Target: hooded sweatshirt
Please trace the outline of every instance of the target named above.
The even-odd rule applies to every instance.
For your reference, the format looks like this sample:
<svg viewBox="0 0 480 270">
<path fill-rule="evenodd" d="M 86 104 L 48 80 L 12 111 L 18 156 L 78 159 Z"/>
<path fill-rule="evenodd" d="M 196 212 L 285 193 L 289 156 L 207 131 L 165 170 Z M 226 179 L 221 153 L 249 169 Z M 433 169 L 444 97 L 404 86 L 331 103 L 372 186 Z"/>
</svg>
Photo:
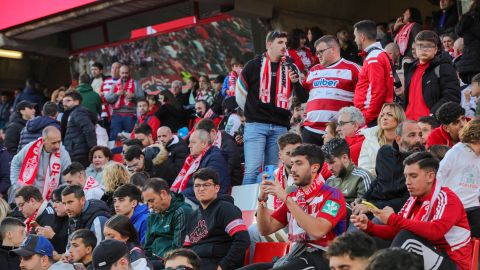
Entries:
<svg viewBox="0 0 480 270">
<path fill-rule="evenodd" d="M 78 86 L 76 90 L 82 95 L 82 101 L 81 105 L 97 115 L 100 115 L 102 111 L 102 101 L 100 97 L 93 89 L 90 84 L 88 84 L 83 83 Z"/>
<path fill-rule="evenodd" d="M 20 134 L 20 141 L 18 147 L 18 152 L 27 144 L 41 137 L 43 129 L 48 126 L 53 126 L 57 127 L 60 132 L 60 124 L 57 120 L 47 116 L 39 116 L 27 121 L 25 126 L 22 130 Z"/>
<path fill-rule="evenodd" d="M 145 233 L 147 229 L 147 220 L 149 212 L 148 207 L 147 205 L 143 204 L 138 204 L 135 208 L 133 213 L 130 219 L 135 228 L 139 234 L 140 242 L 143 246 L 145 239 Z"/>
<path fill-rule="evenodd" d="M 242 214 L 239 208 L 233 204 L 233 198 L 228 195 L 220 195 L 204 209 L 201 207 L 194 212 L 192 217 L 189 221 L 188 232 L 185 241 L 185 245 L 195 252 L 202 259 L 202 269 L 209 270 L 213 270 L 220 266 L 223 270 L 232 269 L 236 269 L 243 266 L 244 258 L 245 253 L 250 244 L 250 240 L 247 228 L 242 218 Z"/>
</svg>

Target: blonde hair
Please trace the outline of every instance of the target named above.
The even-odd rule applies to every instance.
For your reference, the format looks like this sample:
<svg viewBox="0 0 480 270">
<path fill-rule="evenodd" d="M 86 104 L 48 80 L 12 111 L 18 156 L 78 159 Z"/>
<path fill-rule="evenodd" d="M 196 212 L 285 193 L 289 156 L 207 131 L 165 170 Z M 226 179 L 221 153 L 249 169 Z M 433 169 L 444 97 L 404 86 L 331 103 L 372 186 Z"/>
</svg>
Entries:
<svg viewBox="0 0 480 270">
<path fill-rule="evenodd" d="M 130 176 L 129 173 L 125 167 L 121 164 L 116 162 L 113 162 L 109 164 L 103 169 L 103 181 L 106 193 L 107 192 L 112 192 L 118 187 L 124 184 L 129 183 Z"/>
<path fill-rule="evenodd" d="M 383 108 L 390 107 L 392 110 L 393 116 L 397 122 L 397 125 L 406 120 L 406 116 L 404 111 L 402 107 L 399 105 L 395 103 L 384 103 L 377 119 L 378 128 L 377 135 L 380 147 L 388 143 L 385 135 L 385 131 L 380 127 L 381 117 L 382 113 L 381 112 L 385 109 Z"/>
<path fill-rule="evenodd" d="M 0 222 L 9 214 L 11 210 L 9 204 L 2 198 L 0 198 Z"/>
<path fill-rule="evenodd" d="M 460 131 L 459 137 L 460 135 L 461 142 L 466 143 L 471 143 L 473 144 L 480 143 L 480 119 L 476 119 L 469 121 Z"/>
<path fill-rule="evenodd" d="M 66 91 L 67 90 L 63 87 L 61 87 L 57 89 L 52 92 L 51 97 L 51 102 L 57 103 L 56 99 L 58 98 L 60 92 L 64 91 L 65 93 Z"/>
</svg>

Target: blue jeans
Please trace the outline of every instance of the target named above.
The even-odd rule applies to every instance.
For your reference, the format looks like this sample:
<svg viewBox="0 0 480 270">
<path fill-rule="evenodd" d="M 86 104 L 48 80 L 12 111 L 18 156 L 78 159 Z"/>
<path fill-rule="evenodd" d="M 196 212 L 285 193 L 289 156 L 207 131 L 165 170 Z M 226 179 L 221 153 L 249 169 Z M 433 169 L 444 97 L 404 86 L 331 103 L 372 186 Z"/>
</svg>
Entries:
<svg viewBox="0 0 480 270">
<path fill-rule="evenodd" d="M 121 131 L 131 132 L 133 129 L 136 122 L 136 116 L 122 116 L 113 114 L 111 119 L 110 134 L 110 138 L 109 136 L 110 141 L 115 141 L 118 133 L 123 132 Z"/>
<path fill-rule="evenodd" d="M 283 134 L 287 133 L 287 128 L 279 125 L 254 122 L 251 123 L 246 123 L 243 136 L 244 142 L 245 170 L 243 184 L 252 184 L 257 183 L 257 177 L 259 174 L 261 165 L 271 165 L 278 166 L 278 150 L 277 139 Z"/>
</svg>

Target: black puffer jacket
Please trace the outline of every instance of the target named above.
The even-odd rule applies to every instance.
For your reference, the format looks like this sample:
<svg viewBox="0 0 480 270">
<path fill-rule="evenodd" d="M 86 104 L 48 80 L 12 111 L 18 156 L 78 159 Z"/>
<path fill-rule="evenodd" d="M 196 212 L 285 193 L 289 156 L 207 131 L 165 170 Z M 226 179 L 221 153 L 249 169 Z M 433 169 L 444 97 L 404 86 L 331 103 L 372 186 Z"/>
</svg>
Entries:
<svg viewBox="0 0 480 270">
<path fill-rule="evenodd" d="M 454 28 L 458 21 L 458 10 L 456 5 L 451 6 L 445 10 L 445 15 L 446 17 L 444 21 L 443 27 L 440 27 L 439 23 L 441 19 L 443 12 L 442 10 L 439 10 L 432 12 L 432 18 L 431 29 L 437 33 L 439 35 L 446 33 L 453 33 L 455 29 Z"/>
<path fill-rule="evenodd" d="M 6 127 L 5 134 L 4 146 L 7 148 L 8 152 L 14 155 L 17 153 L 17 149 L 20 139 L 20 135 L 22 130 L 25 126 L 27 121 L 23 119 L 20 113 L 15 112 L 15 113 L 11 115 L 10 120 Z"/>
<path fill-rule="evenodd" d="M 3 269 L 16 270 L 20 270 L 20 257 L 14 253 L 10 252 L 12 250 L 16 248 L 14 247 L 0 246 L 0 265 Z"/>
<path fill-rule="evenodd" d="M 433 115 L 441 105 L 447 102 L 452 101 L 460 104 L 460 96 L 461 92 L 458 78 L 450 57 L 447 53 L 441 53 L 432 60 L 426 70 L 422 78 L 422 89 L 423 99 Z M 418 63 L 418 59 L 408 68 L 405 74 L 405 96 L 404 107 L 406 111 L 408 105 L 411 80 L 415 70 L 416 70 Z M 438 65 L 437 71 L 435 70 Z"/>
<path fill-rule="evenodd" d="M 66 149 L 69 153 L 72 161 L 79 160 L 83 158 L 88 157 L 89 151 L 93 146 L 96 146 L 97 142 L 96 138 L 95 127 L 91 120 L 90 113 L 85 107 L 79 105 L 72 108 L 68 119 L 66 131 L 64 141 L 64 145 Z"/>
<path fill-rule="evenodd" d="M 473 12 L 471 13 L 465 14 L 457 25 L 455 30 L 457 35 L 464 38 L 464 46 L 462 58 L 456 64 L 458 72 L 461 74 L 468 73 L 476 73 L 480 72 L 480 14 Z"/>
</svg>

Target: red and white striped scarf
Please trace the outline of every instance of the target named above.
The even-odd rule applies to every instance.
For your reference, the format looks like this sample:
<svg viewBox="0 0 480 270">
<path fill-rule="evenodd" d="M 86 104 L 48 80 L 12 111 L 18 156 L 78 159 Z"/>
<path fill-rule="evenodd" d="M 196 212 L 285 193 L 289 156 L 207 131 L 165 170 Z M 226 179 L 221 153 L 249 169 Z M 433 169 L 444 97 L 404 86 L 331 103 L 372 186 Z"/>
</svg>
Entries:
<svg viewBox="0 0 480 270">
<path fill-rule="evenodd" d="M 239 76 L 238 75 L 237 71 L 231 71 L 228 78 L 228 87 L 227 92 L 226 90 L 228 96 L 234 96 L 235 94 L 235 92 L 236 82 Z"/>
<path fill-rule="evenodd" d="M 123 106 L 127 106 L 129 107 L 134 106 L 134 104 L 130 99 L 126 98 L 126 94 L 134 95 L 135 89 L 135 87 L 134 80 L 131 78 L 126 81 L 124 86 L 122 88 L 122 80 L 120 79 L 115 86 L 114 91 L 115 95 L 119 90 L 124 90 L 124 94 L 123 95 L 118 97 L 117 101 L 114 105 L 114 109 L 119 109 Z"/>
<path fill-rule="evenodd" d="M 188 181 L 195 171 L 199 168 L 200 164 L 201 161 L 205 154 L 211 147 L 207 147 L 199 156 L 195 157 L 193 155 L 189 155 L 186 159 L 183 166 L 181 170 L 174 181 L 170 189 L 170 190 L 174 192 L 179 193 L 186 189 L 188 182 Z"/>
<path fill-rule="evenodd" d="M 308 205 L 316 196 L 325 182 L 321 174 L 319 173 L 318 173 L 314 180 L 308 188 L 307 190 L 302 189 L 304 188 L 299 188 L 296 193 L 296 202 L 301 208 L 305 210 Z"/>
<path fill-rule="evenodd" d="M 43 150 L 43 139 L 39 138 L 33 143 L 27 151 L 26 155 L 21 168 L 18 182 L 20 186 L 33 185 L 36 179 L 38 171 L 39 164 L 39 160 Z M 60 175 L 61 171 L 60 158 L 60 150 L 54 153 L 50 153 L 49 158 L 49 165 L 45 173 L 43 190 L 42 193 L 44 199 L 49 200 L 54 189 L 58 187 L 59 183 Z"/>
<path fill-rule="evenodd" d="M 403 56 L 404 55 L 407 53 L 406 50 L 408 46 L 409 37 L 412 29 L 415 23 L 414 22 L 410 22 L 402 27 L 395 37 L 395 43 L 397 43 L 399 47 L 401 55 Z"/>
<path fill-rule="evenodd" d="M 276 107 L 288 110 L 290 106 L 289 101 L 291 90 L 291 86 L 289 74 L 290 69 L 286 64 L 285 57 L 282 57 L 280 62 L 278 68 L 276 75 L 275 104 Z M 271 96 L 270 93 L 272 81 L 271 61 L 267 53 L 265 53 L 262 58 L 261 67 L 260 80 L 259 99 L 264 103 L 270 103 Z"/>
</svg>

